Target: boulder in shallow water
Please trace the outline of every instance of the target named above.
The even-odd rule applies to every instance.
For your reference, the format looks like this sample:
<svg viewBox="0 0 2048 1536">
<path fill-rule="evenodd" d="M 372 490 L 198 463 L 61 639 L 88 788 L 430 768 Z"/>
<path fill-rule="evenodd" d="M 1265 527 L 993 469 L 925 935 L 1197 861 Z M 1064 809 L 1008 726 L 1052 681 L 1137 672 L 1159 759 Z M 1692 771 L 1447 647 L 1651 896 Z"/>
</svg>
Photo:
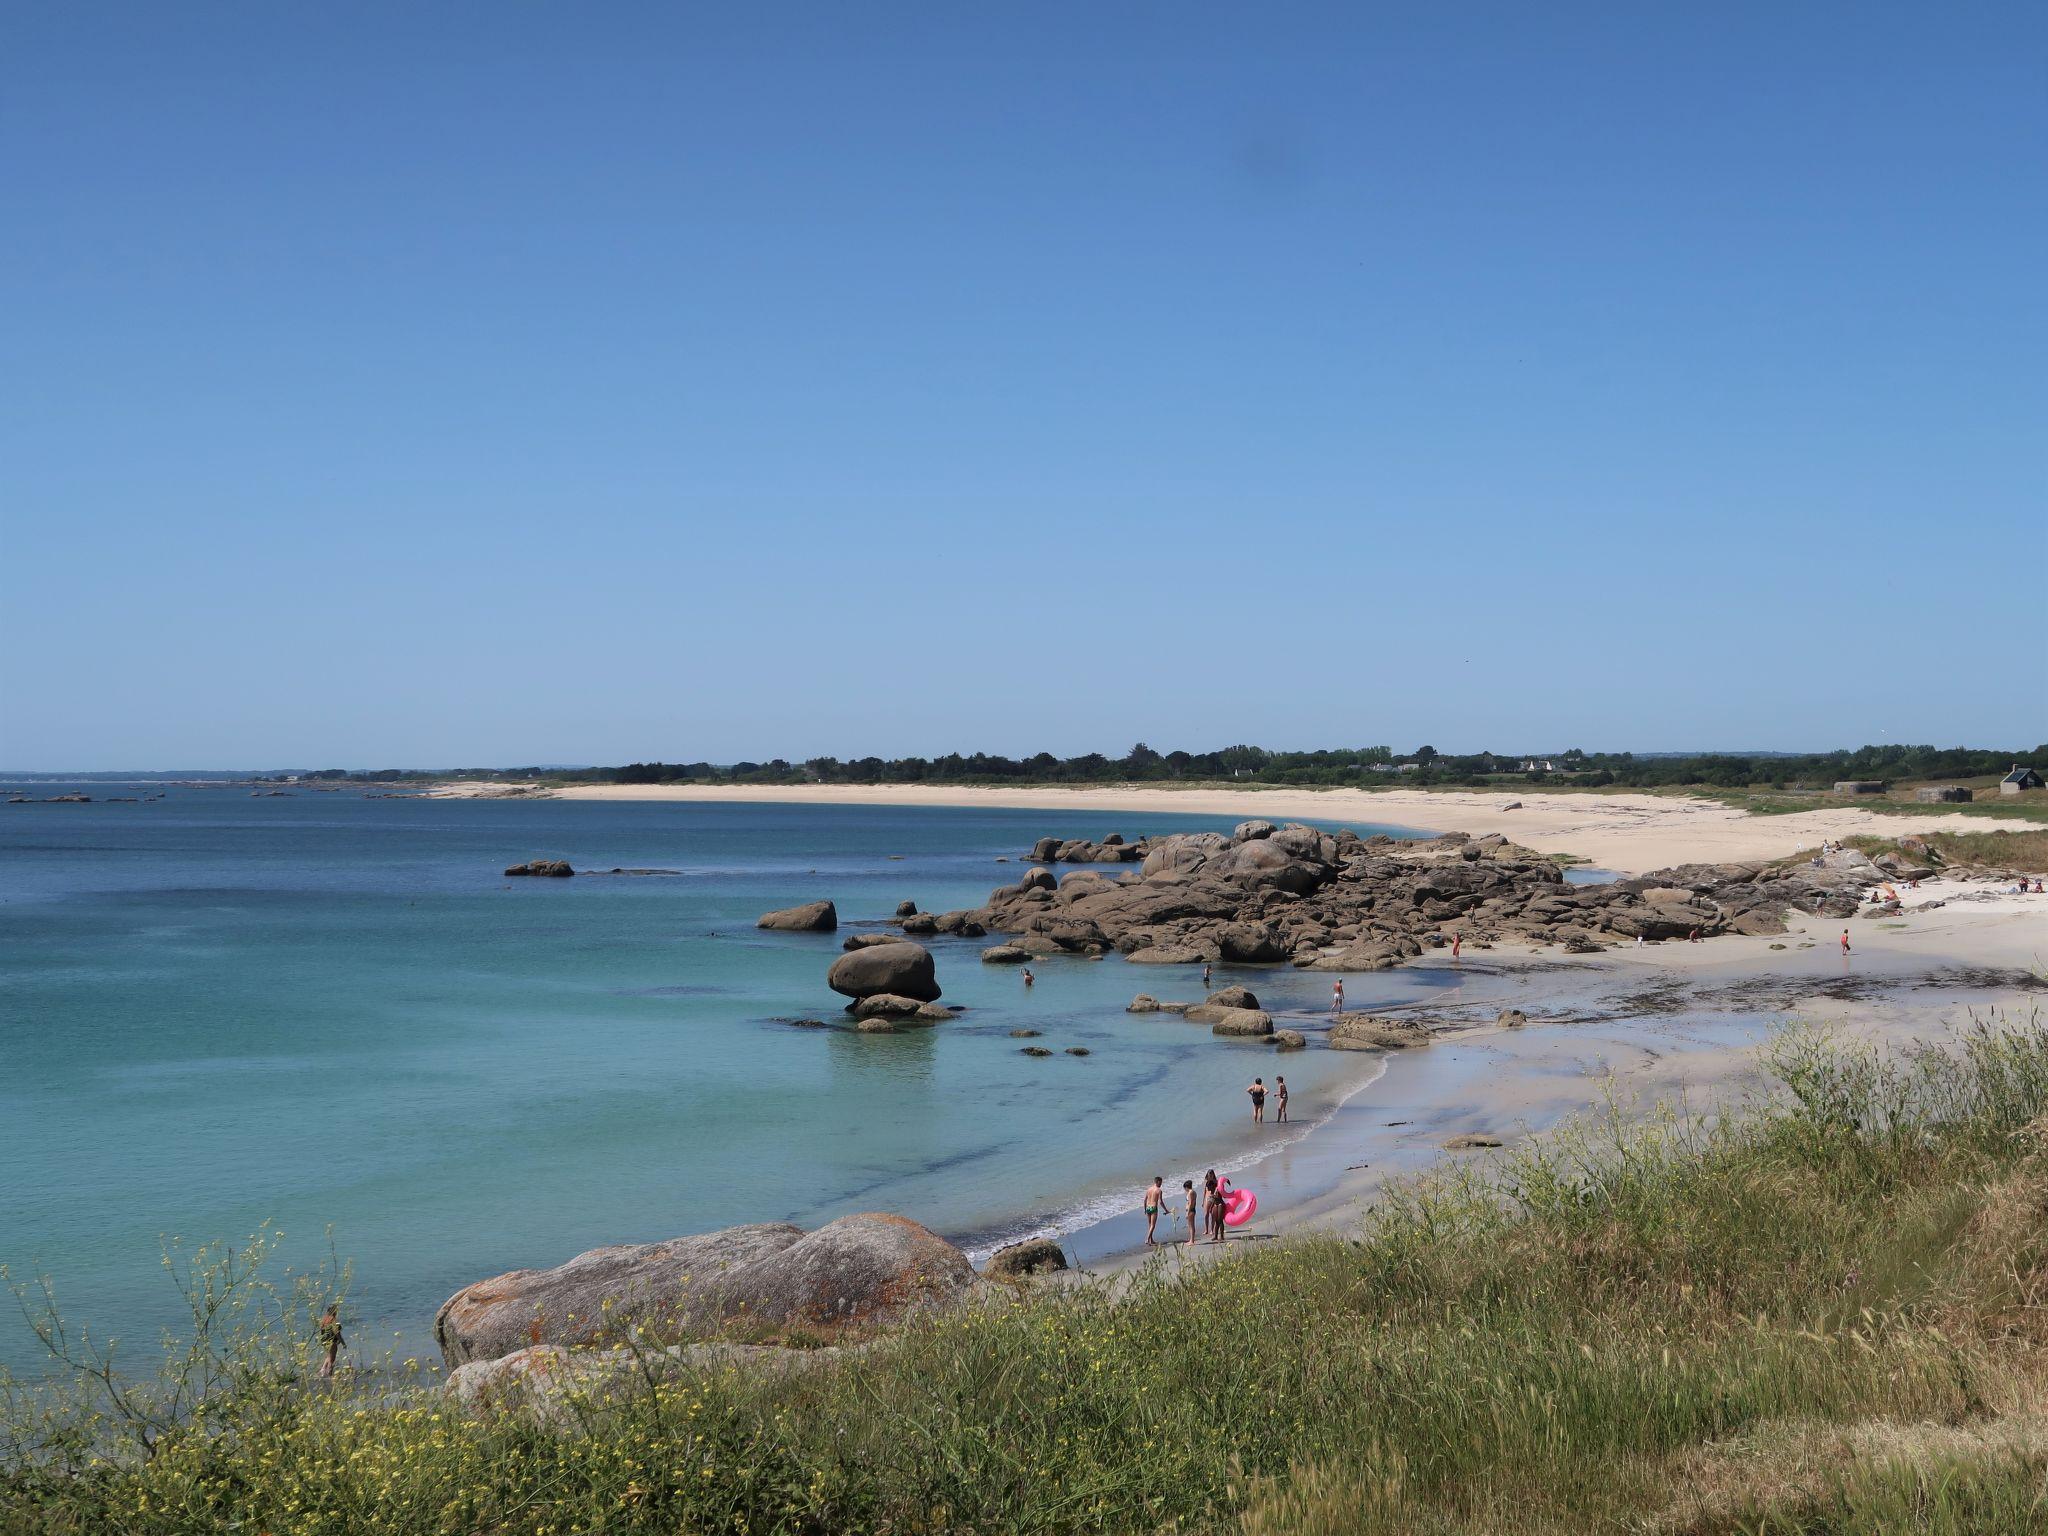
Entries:
<svg viewBox="0 0 2048 1536">
<path fill-rule="evenodd" d="M 828 899 L 768 912 L 757 919 L 757 928 L 779 931 L 804 932 L 828 932 L 836 930 L 838 923 L 835 904 Z"/>
<path fill-rule="evenodd" d="M 653 1345 L 709 1337 L 738 1324 L 753 1333 L 785 1327 L 814 1331 L 888 1325 L 924 1308 L 947 1305 L 967 1296 L 979 1282 L 963 1253 L 914 1221 L 881 1212 L 842 1217 L 809 1233 L 786 1223 L 730 1228 L 653 1244 L 595 1249 L 549 1270 L 518 1270 L 462 1288 L 438 1310 L 434 1332 L 449 1366 L 506 1356 L 533 1345 L 608 1346 L 623 1342 L 629 1328 Z"/>
<path fill-rule="evenodd" d="M 1256 1009 L 1260 1007 L 1259 1001 L 1251 989 L 1238 985 L 1229 985 L 1210 993 L 1205 1000 L 1205 1006 L 1240 1009 Z"/>
<path fill-rule="evenodd" d="M 997 944 L 981 951 L 981 961 L 990 964 L 1020 964 L 1028 962 L 1032 957 L 1028 951 L 1018 946 L 1009 944 Z"/>
<path fill-rule="evenodd" d="M 1255 1037 L 1272 1035 L 1274 1027 L 1270 1014 L 1258 1009 L 1216 1009 L 1202 1011 L 1205 1016 L 1200 1022 L 1210 1022 L 1213 1034 L 1229 1037 Z M 1190 1010 L 1188 1017 L 1194 1019 L 1198 1010 Z"/>
<path fill-rule="evenodd" d="M 902 936 L 894 933 L 859 933 L 848 936 L 842 943 L 842 949 L 849 951 L 903 942 Z"/>
<path fill-rule="evenodd" d="M 834 991 L 857 1000 L 882 994 L 893 994 L 923 1002 L 936 1001 L 942 994 L 936 979 L 932 955 L 923 946 L 906 942 L 868 947 L 842 954 L 829 970 L 826 983 Z"/>
</svg>

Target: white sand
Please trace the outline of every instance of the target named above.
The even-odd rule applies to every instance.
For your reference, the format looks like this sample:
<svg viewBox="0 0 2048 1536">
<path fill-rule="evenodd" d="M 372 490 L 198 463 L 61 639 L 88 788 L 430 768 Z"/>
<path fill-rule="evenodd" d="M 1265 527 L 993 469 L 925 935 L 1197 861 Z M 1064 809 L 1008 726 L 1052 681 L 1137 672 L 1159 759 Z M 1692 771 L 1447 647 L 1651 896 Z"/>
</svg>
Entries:
<svg viewBox="0 0 2048 1536">
<path fill-rule="evenodd" d="M 1623 793 L 1533 793 L 1412 790 L 1089 788 L 807 785 L 799 786 L 578 785 L 530 793 L 567 800 L 668 801 L 1028 808 L 1061 811 L 1153 812 L 1391 824 L 1436 831 L 1498 832 L 1540 852 L 1570 854 L 1626 875 L 1684 863 L 1773 859 L 1818 846 L 1823 840 L 1862 835 L 1896 836 L 1941 831 L 2032 830 L 2037 822 L 1956 814 L 1896 815 L 1845 807 L 1763 817 L 1707 799 Z M 505 784 L 483 782 L 441 785 L 436 794 L 505 796 Z M 1054 815 L 1042 831 L 1062 833 Z M 1504 809 L 1519 798 L 1520 809 Z"/>
</svg>

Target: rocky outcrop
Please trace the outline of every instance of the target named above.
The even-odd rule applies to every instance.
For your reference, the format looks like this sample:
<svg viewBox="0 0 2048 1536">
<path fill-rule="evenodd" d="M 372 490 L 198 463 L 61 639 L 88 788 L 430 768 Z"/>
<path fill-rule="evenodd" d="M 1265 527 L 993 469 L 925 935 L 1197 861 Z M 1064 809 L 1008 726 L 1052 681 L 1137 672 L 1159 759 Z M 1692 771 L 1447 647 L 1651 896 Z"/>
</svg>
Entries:
<svg viewBox="0 0 2048 1536">
<path fill-rule="evenodd" d="M 880 994 L 894 994 L 922 1002 L 935 1002 L 942 994 L 935 977 L 935 967 L 930 952 L 918 944 L 901 942 L 867 947 L 842 954 L 827 973 L 827 984 L 832 990 L 857 1001 Z"/>
<path fill-rule="evenodd" d="M 1277 1029 L 1266 1039 L 1278 1050 L 1296 1050 L 1305 1048 L 1307 1043 L 1306 1037 L 1300 1032 L 1292 1029 Z"/>
<path fill-rule="evenodd" d="M 562 878 L 572 876 L 575 872 L 569 861 L 539 859 L 507 867 L 504 871 L 506 877 L 527 877 L 532 876 Z"/>
<path fill-rule="evenodd" d="M 838 922 L 835 904 L 828 899 L 768 912 L 757 919 L 757 928 L 779 931 L 802 932 L 829 932 L 837 930 Z"/>
<path fill-rule="evenodd" d="M 981 952 L 981 961 L 990 964 L 1019 964 L 1028 962 L 1032 957 L 1029 952 L 1015 945 L 999 944 L 985 949 Z"/>
<path fill-rule="evenodd" d="M 842 948 L 847 951 L 903 943 L 901 935 L 890 933 L 860 933 L 848 936 L 842 943 Z"/>
<path fill-rule="evenodd" d="M 1144 849 L 1140 865 L 1111 877 L 1095 870 L 1057 879 L 1047 866 L 1088 845 L 1043 838 L 1033 853 L 1041 862 L 1015 884 L 995 889 L 977 920 L 1033 955 L 1118 953 L 1136 963 L 1172 965 L 1224 961 L 1354 973 L 1388 969 L 1461 935 L 1469 949 L 1512 941 L 1588 953 L 1631 941 L 1782 932 L 1787 912 L 1852 916 L 1864 891 L 1884 879 L 1905 879 L 1922 866 L 1901 860 L 1888 869 L 1849 852 L 1794 866 L 1684 866 L 1606 885 L 1571 885 L 1553 861 L 1496 835 L 1407 841 L 1252 820 L 1231 833 L 1180 834 L 1115 847 Z"/>
<path fill-rule="evenodd" d="M 710 1338 L 740 1323 L 753 1335 L 784 1328 L 832 1332 L 888 1325 L 920 1309 L 958 1302 L 978 1283 L 965 1254 L 917 1223 L 896 1215 L 871 1213 L 844 1217 L 811 1232 L 784 1223 L 743 1226 L 651 1244 L 595 1249 L 548 1270 L 518 1270 L 465 1287 L 443 1304 L 436 1317 L 435 1336 L 449 1367 L 500 1358 L 536 1345 L 606 1348 L 634 1340 L 654 1346 Z"/>
</svg>

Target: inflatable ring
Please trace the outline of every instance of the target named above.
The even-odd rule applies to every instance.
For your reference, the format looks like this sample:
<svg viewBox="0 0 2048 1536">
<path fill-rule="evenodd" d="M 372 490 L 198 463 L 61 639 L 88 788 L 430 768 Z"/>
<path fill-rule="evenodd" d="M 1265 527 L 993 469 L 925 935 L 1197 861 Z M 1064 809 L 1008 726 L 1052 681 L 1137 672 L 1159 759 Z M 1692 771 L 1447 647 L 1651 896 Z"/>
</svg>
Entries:
<svg viewBox="0 0 2048 1536">
<path fill-rule="evenodd" d="M 1252 1218 L 1257 1208 L 1257 1196 L 1249 1189 L 1231 1188 L 1225 1194 L 1225 1224 L 1232 1227 L 1241 1226 Z"/>
</svg>

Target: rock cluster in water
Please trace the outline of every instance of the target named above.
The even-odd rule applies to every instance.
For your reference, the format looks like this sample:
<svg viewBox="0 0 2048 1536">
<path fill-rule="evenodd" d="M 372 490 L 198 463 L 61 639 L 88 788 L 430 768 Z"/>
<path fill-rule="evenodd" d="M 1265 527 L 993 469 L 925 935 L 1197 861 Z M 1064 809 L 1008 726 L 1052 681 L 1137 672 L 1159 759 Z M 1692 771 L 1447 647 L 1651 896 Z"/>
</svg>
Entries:
<svg viewBox="0 0 2048 1536">
<path fill-rule="evenodd" d="M 506 867 L 503 874 L 508 877 L 536 876 L 561 878 L 572 876 L 575 872 L 569 862 L 562 860 L 538 859 Z"/>
</svg>

